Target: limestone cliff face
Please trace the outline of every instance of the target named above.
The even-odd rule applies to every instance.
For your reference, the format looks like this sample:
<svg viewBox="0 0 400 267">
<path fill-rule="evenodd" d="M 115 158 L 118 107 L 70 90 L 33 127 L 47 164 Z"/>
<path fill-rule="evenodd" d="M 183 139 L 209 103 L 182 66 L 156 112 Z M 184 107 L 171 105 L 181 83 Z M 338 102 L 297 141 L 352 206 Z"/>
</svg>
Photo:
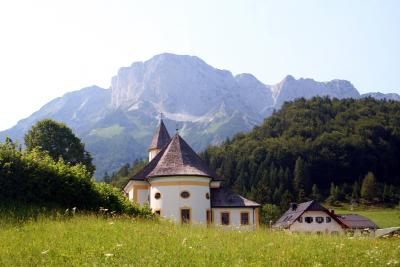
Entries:
<svg viewBox="0 0 400 267">
<path fill-rule="evenodd" d="M 283 79 L 280 83 L 272 86 L 272 90 L 274 98 L 274 107 L 278 108 L 286 101 L 290 101 L 302 97 L 307 98 L 311 98 L 315 96 L 326 96 L 338 98 L 358 98 L 360 95 L 356 88 L 349 82 L 344 80 L 334 80 L 327 82 L 317 82 L 312 79 L 304 79 L 302 78 L 297 80 L 292 76 L 289 75 Z"/>
<path fill-rule="evenodd" d="M 217 144 L 239 132 L 248 131 L 258 124 L 275 109 L 279 109 L 283 103 L 300 97 L 327 96 L 339 98 L 360 98 L 359 93 L 349 81 L 335 80 L 328 82 L 317 82 L 311 79 L 296 79 L 289 75 L 276 85 L 266 85 L 250 74 L 241 74 L 234 76 L 229 71 L 217 69 L 207 64 L 198 57 L 169 54 L 160 54 L 144 62 L 137 62 L 128 67 L 121 68 L 112 79 L 110 89 L 105 89 L 94 86 L 68 93 L 51 101 L 30 116 L 18 122 L 16 126 L 0 133 L 0 141 L 8 136 L 23 143 L 23 137 L 26 132 L 36 121 L 46 118 L 52 118 L 67 123 L 86 144 L 86 148 L 93 154 L 98 176 L 103 175 L 105 171 L 112 171 L 124 164 L 146 156 L 147 146 L 157 124 L 159 114 L 163 112 L 166 125 L 171 134 L 178 127 L 182 136 L 198 151 L 211 144 Z M 377 98 L 396 99 L 397 94 L 386 94 L 374 93 L 369 95 Z"/>
</svg>

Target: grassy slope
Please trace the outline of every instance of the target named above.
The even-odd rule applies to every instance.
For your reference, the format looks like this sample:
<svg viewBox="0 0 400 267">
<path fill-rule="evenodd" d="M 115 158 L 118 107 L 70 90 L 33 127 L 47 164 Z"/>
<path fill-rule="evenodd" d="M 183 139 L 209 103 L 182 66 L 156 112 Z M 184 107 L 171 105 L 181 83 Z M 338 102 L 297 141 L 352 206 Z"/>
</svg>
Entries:
<svg viewBox="0 0 400 267">
<path fill-rule="evenodd" d="M 0 266 L 29 266 L 42 265 L 61 266 L 82 265 L 97 266 L 101 265 L 164 266 L 242 266 L 246 265 L 259 266 L 333 266 L 339 264 L 343 266 L 355 266 L 400 265 L 400 239 L 383 240 L 363 239 L 351 239 L 344 237 L 305 235 L 292 235 L 281 232 L 271 232 L 264 230 L 245 232 L 195 227 L 180 227 L 166 223 L 144 222 L 121 218 L 104 219 L 93 216 L 77 216 L 69 220 L 52 220 L 45 218 L 21 224 L 0 224 Z"/>
</svg>

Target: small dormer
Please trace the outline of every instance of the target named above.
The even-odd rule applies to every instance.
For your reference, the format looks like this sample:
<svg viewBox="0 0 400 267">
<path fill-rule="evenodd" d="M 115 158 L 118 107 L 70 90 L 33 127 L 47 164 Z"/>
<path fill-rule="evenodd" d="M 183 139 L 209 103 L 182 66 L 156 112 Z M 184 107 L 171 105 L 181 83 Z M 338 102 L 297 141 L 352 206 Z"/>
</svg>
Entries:
<svg viewBox="0 0 400 267">
<path fill-rule="evenodd" d="M 162 119 L 160 119 L 160 122 L 154 136 L 153 136 L 151 144 L 148 151 L 149 151 L 149 163 L 161 150 L 170 140 L 170 136 L 164 124 Z"/>
</svg>

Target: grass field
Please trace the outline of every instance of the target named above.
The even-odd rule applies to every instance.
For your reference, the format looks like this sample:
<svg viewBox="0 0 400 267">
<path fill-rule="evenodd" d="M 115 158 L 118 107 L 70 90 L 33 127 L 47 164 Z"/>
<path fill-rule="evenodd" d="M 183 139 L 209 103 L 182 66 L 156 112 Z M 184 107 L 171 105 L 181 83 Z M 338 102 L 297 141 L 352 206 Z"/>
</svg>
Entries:
<svg viewBox="0 0 400 267">
<path fill-rule="evenodd" d="M 93 215 L 78 215 L 71 218 L 54 218 L 42 217 L 24 222 L 12 222 L 4 218 L 0 218 L 0 266 L 141 266 L 340 266 L 400 266 L 400 239 L 387 239 L 351 238 L 343 236 L 323 236 L 290 234 L 282 232 L 274 232 L 264 229 L 248 232 L 198 227 L 185 227 L 173 225 L 167 222 L 143 221 L 126 218 L 99 218 Z"/>
</svg>

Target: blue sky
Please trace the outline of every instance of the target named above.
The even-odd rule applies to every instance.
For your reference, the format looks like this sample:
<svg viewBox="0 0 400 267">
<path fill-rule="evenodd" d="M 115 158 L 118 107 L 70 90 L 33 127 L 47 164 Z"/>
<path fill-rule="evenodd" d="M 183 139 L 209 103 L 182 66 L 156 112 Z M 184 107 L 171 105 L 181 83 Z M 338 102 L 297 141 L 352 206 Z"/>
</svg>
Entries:
<svg viewBox="0 0 400 267">
<path fill-rule="evenodd" d="M 71 0 L 67 1 L 47 0 L 14 0 L 0 2 L 0 115 L 0 130 L 10 127 L 20 119 L 28 116 L 50 100 L 67 92 L 95 84 L 107 88 L 119 67 L 127 66 L 134 62 L 148 59 L 154 55 L 165 52 L 198 56 L 214 67 L 231 70 L 234 74 L 246 72 L 254 74 L 261 81 L 268 84 L 277 83 L 289 73 L 297 78 L 308 77 L 323 81 L 339 78 L 350 80 L 360 92 L 376 91 L 400 93 L 400 1 L 372 0 L 268 1 L 245 0 L 241 1 L 181 1 Z"/>
</svg>

